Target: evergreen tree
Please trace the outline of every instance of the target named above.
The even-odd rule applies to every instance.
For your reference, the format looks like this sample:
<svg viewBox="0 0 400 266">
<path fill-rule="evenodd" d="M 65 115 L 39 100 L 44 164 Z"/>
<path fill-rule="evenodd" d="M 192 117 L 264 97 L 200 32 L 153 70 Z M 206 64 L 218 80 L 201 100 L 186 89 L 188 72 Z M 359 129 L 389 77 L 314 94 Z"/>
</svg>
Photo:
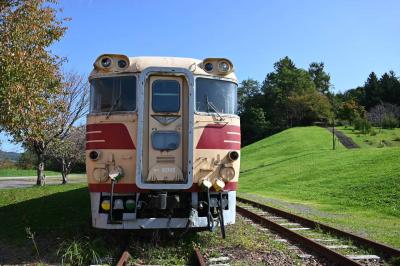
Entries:
<svg viewBox="0 0 400 266">
<path fill-rule="evenodd" d="M 365 90 L 365 108 L 368 110 L 382 101 L 382 91 L 380 86 L 379 81 L 375 73 L 371 72 L 364 86 Z"/>
<path fill-rule="evenodd" d="M 314 62 L 310 64 L 308 71 L 314 83 L 317 90 L 322 93 L 326 95 L 329 93 L 329 89 L 331 86 L 330 79 L 330 75 L 325 72 L 324 69 L 324 64 L 323 62 L 317 63 L 318 62 Z"/>
</svg>

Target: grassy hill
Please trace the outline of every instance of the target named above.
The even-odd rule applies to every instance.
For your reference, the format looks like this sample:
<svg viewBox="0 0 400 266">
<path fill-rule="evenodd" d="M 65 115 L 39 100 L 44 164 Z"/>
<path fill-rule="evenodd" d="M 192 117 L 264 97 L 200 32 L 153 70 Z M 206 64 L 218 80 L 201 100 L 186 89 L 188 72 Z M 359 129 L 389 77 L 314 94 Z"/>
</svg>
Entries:
<svg viewBox="0 0 400 266">
<path fill-rule="evenodd" d="M 331 134 L 327 130 L 317 127 L 305 127 L 303 128 L 292 128 L 248 146 L 242 149 L 242 161 L 240 181 L 240 192 L 252 193 L 275 199 L 274 203 L 291 208 L 294 211 L 346 229 L 400 247 L 400 147 L 359 149 L 348 150 L 340 145 L 337 150 L 331 150 L 332 144 Z"/>
</svg>

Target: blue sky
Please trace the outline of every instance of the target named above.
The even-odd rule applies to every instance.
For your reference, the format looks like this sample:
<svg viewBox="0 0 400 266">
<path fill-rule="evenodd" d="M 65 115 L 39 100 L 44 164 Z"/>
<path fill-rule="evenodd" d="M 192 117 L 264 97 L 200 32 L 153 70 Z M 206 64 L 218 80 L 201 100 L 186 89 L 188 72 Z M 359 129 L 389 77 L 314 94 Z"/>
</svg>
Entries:
<svg viewBox="0 0 400 266">
<path fill-rule="evenodd" d="M 267 73 L 273 71 L 273 63 L 285 56 L 289 56 L 299 67 L 307 68 L 310 62 L 323 61 L 336 91 L 343 91 L 363 84 L 370 72 L 374 71 L 379 75 L 392 69 L 400 75 L 400 1 L 396 0 L 373 1 L 369 0 L 337 0 L 333 1 L 291 0 L 228 1 L 224 0 L 192 1 L 187 0 L 151 1 L 61 0 L 59 6 L 65 11 L 60 15 L 73 19 L 65 24 L 69 28 L 64 38 L 51 48 L 54 53 L 69 58 L 64 68 L 85 74 L 89 73 L 96 57 L 103 53 L 121 53 L 129 56 L 150 55 L 193 57 L 201 59 L 208 57 L 227 57 L 233 61 L 240 81 L 249 77 L 262 81 Z M 13 150 L 17 147 L 6 142 L 3 134 L 2 150 Z"/>
</svg>

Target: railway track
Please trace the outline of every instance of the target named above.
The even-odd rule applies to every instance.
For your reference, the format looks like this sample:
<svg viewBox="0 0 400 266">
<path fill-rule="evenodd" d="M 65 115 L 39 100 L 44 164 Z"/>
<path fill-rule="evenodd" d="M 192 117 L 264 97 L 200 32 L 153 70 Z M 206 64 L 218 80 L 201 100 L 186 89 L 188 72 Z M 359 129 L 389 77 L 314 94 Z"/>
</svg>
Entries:
<svg viewBox="0 0 400 266">
<path fill-rule="evenodd" d="M 294 214 L 247 199 L 237 197 L 237 212 L 247 218 L 260 225 L 265 226 L 286 239 L 278 239 L 283 242 L 288 241 L 302 248 L 310 251 L 329 260 L 330 262 L 341 265 L 382 265 L 395 259 L 400 260 L 400 250 L 391 247 L 344 231 L 332 227 Z"/>
<path fill-rule="evenodd" d="M 193 257 L 192 264 L 190 265 L 197 266 L 229 266 L 230 264 L 230 258 L 228 257 L 223 256 L 207 258 L 207 259 L 202 255 L 199 249 L 195 248 L 194 247 L 193 254 L 194 254 Z"/>
</svg>

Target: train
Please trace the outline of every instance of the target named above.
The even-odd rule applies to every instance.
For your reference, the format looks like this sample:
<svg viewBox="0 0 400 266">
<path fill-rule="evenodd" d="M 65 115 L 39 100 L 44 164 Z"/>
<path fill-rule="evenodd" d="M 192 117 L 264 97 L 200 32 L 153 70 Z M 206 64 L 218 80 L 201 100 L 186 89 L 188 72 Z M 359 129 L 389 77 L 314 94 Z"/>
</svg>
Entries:
<svg viewBox="0 0 400 266">
<path fill-rule="evenodd" d="M 86 171 L 91 204 L 91 222 L 93 227 L 103 229 L 154 229 L 213 230 L 219 226 L 225 237 L 225 225 L 235 224 L 236 206 L 236 191 L 238 187 L 241 139 L 240 130 L 240 119 L 237 113 L 237 92 L 238 82 L 232 61 L 225 58 L 207 58 L 203 60 L 175 57 L 130 57 L 119 54 L 103 54 L 96 59 L 89 77 L 90 89 L 90 104 L 86 127 Z"/>
</svg>

